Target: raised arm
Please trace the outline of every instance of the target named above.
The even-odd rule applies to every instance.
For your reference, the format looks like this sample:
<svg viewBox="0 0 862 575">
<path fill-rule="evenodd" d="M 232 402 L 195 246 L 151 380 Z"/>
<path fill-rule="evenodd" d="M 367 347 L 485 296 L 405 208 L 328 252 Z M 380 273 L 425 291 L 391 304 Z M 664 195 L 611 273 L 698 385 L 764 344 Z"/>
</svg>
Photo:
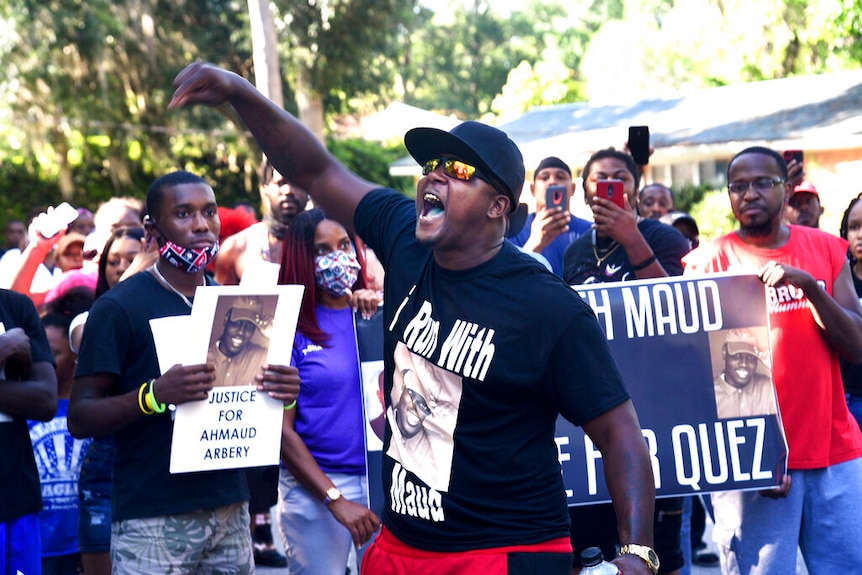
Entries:
<svg viewBox="0 0 862 575">
<path fill-rule="evenodd" d="M 182 70 L 174 80 L 175 91 L 168 108 L 177 108 L 189 105 L 201 104 L 213 107 L 229 104 L 244 122 L 265 154 L 279 172 L 290 182 L 308 191 L 315 203 L 349 230 L 353 230 L 353 215 L 360 200 L 369 191 L 378 186 L 355 175 L 333 157 L 310 131 L 293 116 L 274 104 L 247 81 L 238 75 L 208 64 L 194 63 Z"/>
</svg>

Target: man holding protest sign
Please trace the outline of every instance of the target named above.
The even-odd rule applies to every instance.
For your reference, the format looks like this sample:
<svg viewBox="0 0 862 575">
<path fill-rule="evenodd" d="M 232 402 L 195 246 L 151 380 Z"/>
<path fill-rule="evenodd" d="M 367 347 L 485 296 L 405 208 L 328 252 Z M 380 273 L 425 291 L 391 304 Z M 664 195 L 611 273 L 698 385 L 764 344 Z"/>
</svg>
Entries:
<svg viewBox="0 0 862 575">
<path fill-rule="evenodd" d="M 247 503 L 248 495 L 244 473 L 237 469 L 172 475 L 169 471 L 173 417 L 167 406 L 208 399 L 215 377 L 213 364 L 176 365 L 161 375 L 150 320 L 190 314 L 196 288 L 206 284 L 204 268 L 218 250 L 219 219 L 213 190 L 201 177 L 180 170 L 157 179 L 147 192 L 147 231 L 159 244 L 160 258 L 152 268 L 129 278 L 101 296 L 91 310 L 81 348 L 68 411 L 69 431 L 76 437 L 115 435 L 116 453 L 113 469 L 111 559 L 115 573 L 211 572 L 230 567 L 230 573 L 250 573 L 254 570 Z M 257 389 L 289 405 L 297 398 L 299 383 L 295 368 L 269 364 L 257 374 Z"/>
<path fill-rule="evenodd" d="M 847 242 L 824 232 L 782 223 L 785 206 L 793 190 L 782 155 L 765 147 L 750 147 L 737 154 L 728 165 L 728 192 L 732 210 L 740 228 L 701 247 L 684 258 L 688 273 L 738 272 L 757 273 L 766 286 L 770 321 L 773 376 L 789 448 L 788 472 L 777 489 L 764 492 L 726 492 L 713 495 L 716 523 L 713 535 L 721 553 L 722 570 L 726 573 L 763 574 L 796 572 L 797 544 L 811 573 L 855 572 L 862 563 L 862 527 L 857 516 L 862 500 L 862 434 L 846 407 L 837 354 L 855 363 L 862 360 L 862 310 L 855 292 L 846 258 Z"/>
<path fill-rule="evenodd" d="M 193 104 L 232 105 L 279 171 L 309 192 L 316 203 L 351 230 L 354 226 L 385 264 L 387 299 L 395 304 L 385 308 L 385 399 L 390 405 L 397 345 L 457 376 L 461 389 L 447 491 L 436 490 L 391 456 L 384 456 L 385 505 L 382 532 L 365 556 L 362 572 L 382 575 L 414 572 L 431 562 L 436 570 L 451 573 L 570 573 L 572 559 L 565 499 L 553 429 L 558 412 L 583 427 L 602 452 L 609 488 L 618 511 L 623 554 L 614 560 L 628 575 L 655 572 L 659 564 L 651 548 L 654 487 L 648 455 L 638 421 L 601 330 L 588 307 L 574 291 L 504 239 L 508 216 L 514 209 L 525 179 L 521 153 L 502 131 L 472 121 L 447 132 L 428 128 L 412 129 L 404 138 L 409 151 L 424 167 L 415 201 L 359 178 L 335 160 L 300 122 L 273 104 L 239 76 L 204 64 L 192 64 L 178 75 L 171 108 Z M 542 325 L 542 329 L 526 334 L 527 325 Z M 530 289 L 529 306 L 520 294 Z"/>
</svg>

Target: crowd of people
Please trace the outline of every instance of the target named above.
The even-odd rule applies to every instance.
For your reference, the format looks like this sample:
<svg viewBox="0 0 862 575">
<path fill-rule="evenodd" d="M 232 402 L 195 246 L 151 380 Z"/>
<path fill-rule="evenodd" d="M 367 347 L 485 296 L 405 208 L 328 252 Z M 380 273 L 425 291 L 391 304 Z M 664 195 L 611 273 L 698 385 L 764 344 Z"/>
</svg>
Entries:
<svg viewBox="0 0 862 575">
<path fill-rule="evenodd" d="M 204 178 L 180 169 L 155 179 L 143 200 L 115 197 L 92 212 L 84 207 L 58 232 L 51 207 L 5 223 L 0 282 L 0 561 L 15 573 L 252 573 L 255 565 L 286 566 L 296 575 L 450 573 L 577 573 L 581 551 L 595 545 L 626 574 L 687 573 L 691 564 L 720 564 L 723 574 L 795 573 L 798 549 L 811 573 L 852 572 L 862 560 L 853 513 L 862 498 L 862 206 L 857 198 L 847 207 L 837 236 L 817 229 L 824 208 L 801 163 L 763 146 L 743 149 L 727 165 L 728 198 L 739 229 L 704 243 L 692 215 L 674 209 L 673 190 L 658 182 L 641 185 L 646 172 L 625 149 L 599 149 L 582 168 L 583 196 L 593 220 L 577 218 L 568 211 L 576 191 L 573 169 L 559 157 L 545 157 L 532 172 L 533 214 L 518 205 L 527 174 L 519 148 L 499 129 L 468 120 L 449 131 L 418 127 L 405 134 L 406 149 L 422 168 L 415 200 L 358 177 L 333 158 L 304 126 L 236 74 L 197 62 L 179 73 L 170 107 L 232 105 L 266 155 L 260 171 L 262 218 L 218 205 L 218 193 Z M 721 369 L 714 381 L 719 418 L 780 411 L 788 445 L 788 469 L 775 489 L 656 499 L 650 457 L 631 398 L 595 315 L 571 286 L 731 271 L 758 275 L 772 304 L 781 289 L 793 302 L 769 307 L 771 330 L 729 329 L 721 344 Z M 206 400 L 217 385 L 250 385 L 283 404 L 280 466 L 170 474 L 173 406 Z M 160 369 L 150 321 L 190 314 L 198 287 L 236 284 L 249 287 L 296 283 L 305 287 L 289 364 L 269 363 L 260 339 L 268 320 L 266 297 L 233 295 L 220 309 L 205 362 Z M 383 313 L 383 509 L 369 509 L 361 378 L 354 322 Z M 581 427 L 600 451 L 611 503 L 568 508 L 553 433 L 559 415 Z M 624 199 L 618 203 L 597 193 L 606 180 L 620 181 Z M 706 509 L 713 514 L 716 557 L 703 540 Z M 273 531 L 281 536 L 285 556 L 274 545 Z"/>
</svg>

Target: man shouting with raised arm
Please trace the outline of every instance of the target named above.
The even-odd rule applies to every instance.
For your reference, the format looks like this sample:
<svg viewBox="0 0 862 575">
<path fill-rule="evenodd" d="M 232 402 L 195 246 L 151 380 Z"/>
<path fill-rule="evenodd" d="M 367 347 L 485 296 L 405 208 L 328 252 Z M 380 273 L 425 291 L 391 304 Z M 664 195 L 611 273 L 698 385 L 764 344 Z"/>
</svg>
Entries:
<svg viewBox="0 0 862 575">
<path fill-rule="evenodd" d="M 335 160 L 301 122 L 270 102 L 242 77 L 206 64 L 192 64 L 177 75 L 171 108 L 194 104 L 232 105 L 280 174 L 307 191 L 318 206 L 367 241 L 385 265 L 387 302 L 384 321 L 385 397 L 389 409 L 394 378 L 422 381 L 423 425 L 439 437 L 423 446 L 434 451 L 436 461 L 447 458 L 448 474 L 430 476 L 407 457 L 388 447 L 404 438 L 389 426 L 385 436 L 383 529 L 363 559 L 362 573 L 379 575 L 410 573 L 570 573 L 572 562 L 564 488 L 554 440 L 555 421 L 559 413 L 583 428 L 602 452 L 606 479 L 618 514 L 622 554 L 614 560 L 627 575 L 657 571 L 658 560 L 651 548 L 654 484 L 647 451 L 633 406 L 600 328 L 587 304 L 566 284 L 504 239 L 508 220 L 523 187 L 525 172 L 520 150 L 501 130 L 468 121 L 447 132 L 429 128 L 413 129 L 405 135 L 406 147 L 423 168 L 415 200 L 361 179 Z M 332 489 L 315 495 L 327 503 L 340 497 Z M 396 362 L 396 353 L 410 362 Z"/>
</svg>

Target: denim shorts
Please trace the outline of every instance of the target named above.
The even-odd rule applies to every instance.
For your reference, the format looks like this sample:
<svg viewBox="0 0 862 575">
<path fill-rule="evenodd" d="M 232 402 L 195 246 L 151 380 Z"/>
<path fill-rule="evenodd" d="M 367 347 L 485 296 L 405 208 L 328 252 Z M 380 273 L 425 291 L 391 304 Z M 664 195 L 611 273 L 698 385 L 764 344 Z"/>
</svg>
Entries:
<svg viewBox="0 0 862 575">
<path fill-rule="evenodd" d="M 78 546 L 80 553 L 101 553 L 110 551 L 111 533 L 111 509 L 112 471 L 114 455 L 114 445 L 112 439 L 99 439 L 91 442 L 87 451 L 82 465 L 78 484 L 79 498 Z"/>
</svg>

